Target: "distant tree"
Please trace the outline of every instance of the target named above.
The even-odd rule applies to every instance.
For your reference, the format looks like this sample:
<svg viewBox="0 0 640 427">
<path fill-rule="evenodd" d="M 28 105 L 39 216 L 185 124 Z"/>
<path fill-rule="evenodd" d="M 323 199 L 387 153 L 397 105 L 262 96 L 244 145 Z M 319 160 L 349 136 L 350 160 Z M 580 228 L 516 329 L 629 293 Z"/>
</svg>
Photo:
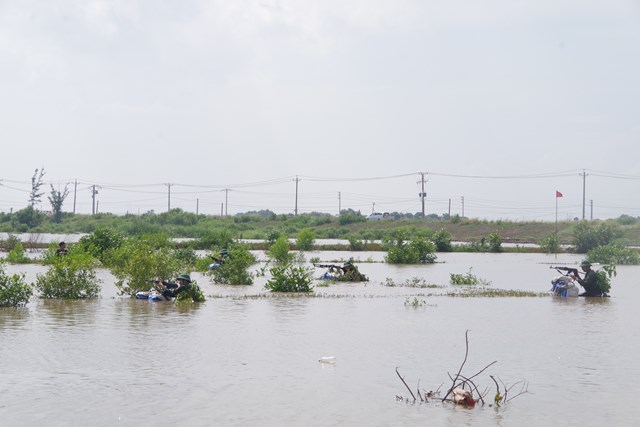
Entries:
<svg viewBox="0 0 640 427">
<path fill-rule="evenodd" d="M 63 191 L 56 190 L 51 184 L 51 193 L 48 198 L 52 208 L 53 216 L 53 222 L 57 223 L 61 222 L 62 216 L 62 206 L 65 200 L 69 193 L 68 184 L 66 184 Z"/>
<path fill-rule="evenodd" d="M 29 204 L 33 207 L 35 203 L 39 203 L 44 192 L 40 192 L 40 188 L 43 184 L 42 180 L 45 173 L 44 167 L 40 169 L 35 169 L 34 175 L 33 175 L 31 180 L 32 184 L 32 188 L 29 199 Z"/>
</svg>

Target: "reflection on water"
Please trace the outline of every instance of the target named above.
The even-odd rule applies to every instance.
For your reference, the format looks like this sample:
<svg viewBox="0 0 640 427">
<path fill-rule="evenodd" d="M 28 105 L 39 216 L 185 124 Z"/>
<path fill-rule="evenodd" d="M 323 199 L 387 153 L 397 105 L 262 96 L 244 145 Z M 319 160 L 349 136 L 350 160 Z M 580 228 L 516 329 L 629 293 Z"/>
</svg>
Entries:
<svg viewBox="0 0 640 427">
<path fill-rule="evenodd" d="M 0 308 L 0 424 L 28 426 L 53 425 L 140 426 L 171 425 L 425 425 L 425 420 L 434 425 L 634 425 L 640 410 L 628 400 L 638 392 L 636 354 L 640 340 L 637 324 L 640 267 L 620 267 L 609 299 L 513 298 L 450 298 L 431 294 L 446 291 L 450 273 L 463 273 L 473 266 L 473 273 L 492 282 L 492 287 L 542 292 L 549 289 L 548 257 L 532 254 L 443 254 L 440 264 L 422 266 L 392 266 L 380 263 L 363 263 L 359 269 L 372 278 L 368 284 L 333 284 L 316 290 L 314 298 L 266 294 L 259 279 L 253 287 L 227 287 L 210 284 L 204 276 L 197 279 L 208 295 L 219 295 L 202 304 L 180 306 L 169 303 L 144 301 L 116 296 L 111 275 L 101 272 L 104 283 L 101 299 L 89 301 L 51 301 L 35 299 L 22 309 Z M 398 403 L 394 395 L 407 393 L 394 372 L 399 367 L 411 386 L 432 389 L 450 381 L 447 374 L 456 371 L 465 355 L 464 331 L 470 330 L 468 370 L 474 373 L 496 359 L 489 372 L 510 385 L 526 379 L 531 393 L 517 398 L 505 407 L 468 409 Z M 387 276 L 397 283 L 416 277 L 446 287 L 442 290 L 382 286 Z M 420 307 L 406 306 L 404 300 L 415 297 L 427 303 Z M 488 376 L 477 378 L 480 387 L 494 387 Z M 335 356 L 334 364 L 319 363 L 320 357 Z M 28 265 L 28 276 L 36 275 L 41 267 Z M 569 256 L 562 263 L 576 263 Z M 622 384 L 628 392 L 618 393 Z M 17 272 L 22 266 L 9 266 Z"/>
</svg>

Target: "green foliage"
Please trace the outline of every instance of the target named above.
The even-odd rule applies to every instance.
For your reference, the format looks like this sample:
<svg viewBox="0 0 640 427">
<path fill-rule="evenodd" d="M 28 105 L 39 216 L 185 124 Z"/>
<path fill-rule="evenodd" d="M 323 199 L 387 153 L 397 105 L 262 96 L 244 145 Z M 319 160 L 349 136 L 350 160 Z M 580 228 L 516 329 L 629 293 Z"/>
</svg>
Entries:
<svg viewBox="0 0 640 427">
<path fill-rule="evenodd" d="M 357 236 L 353 234 L 348 234 L 347 239 L 349 242 L 349 246 L 351 251 L 363 251 L 365 247 L 365 242 L 357 237 Z"/>
<path fill-rule="evenodd" d="M 550 233 L 544 238 L 538 242 L 542 250 L 547 254 L 558 253 L 560 248 L 559 242 L 556 233 Z"/>
<path fill-rule="evenodd" d="M 617 238 L 622 237 L 622 232 L 618 229 L 606 223 L 601 223 L 597 225 L 587 221 L 581 221 L 576 226 L 573 233 L 574 239 L 575 251 L 578 253 L 586 253 L 590 250 L 599 246 L 607 245 L 611 243 Z"/>
<path fill-rule="evenodd" d="M 491 283 L 471 273 L 471 267 L 466 274 L 458 274 L 450 273 L 450 283 L 453 285 L 488 285 Z"/>
<path fill-rule="evenodd" d="M 14 246 L 14 248 L 10 250 L 6 257 L 6 261 L 13 264 L 22 264 L 29 263 L 30 261 L 29 257 L 26 256 L 24 247 L 21 242 L 17 242 Z"/>
<path fill-rule="evenodd" d="M 599 246 L 590 250 L 587 258 L 594 263 L 621 265 L 636 265 L 640 264 L 640 253 L 635 249 L 628 248 L 621 245 L 613 244 L 607 244 L 609 245 Z"/>
<path fill-rule="evenodd" d="M 204 302 L 206 299 L 204 293 L 198 285 L 196 281 L 194 280 L 189 284 L 189 288 L 177 294 L 175 301 L 176 304 L 184 304 L 194 302 Z"/>
<path fill-rule="evenodd" d="M 302 251 L 308 251 L 312 250 L 315 242 L 315 234 L 310 228 L 304 228 L 298 232 L 296 243 L 297 248 Z"/>
<path fill-rule="evenodd" d="M 89 253 L 99 260 L 104 264 L 107 264 L 107 256 L 110 251 L 118 249 L 124 244 L 126 237 L 123 233 L 111 227 L 99 227 L 90 234 L 81 238 L 76 246 L 80 250 Z"/>
<path fill-rule="evenodd" d="M 282 235 L 282 233 L 278 230 L 271 230 L 267 233 L 267 237 L 266 240 L 267 246 L 272 246 Z"/>
<path fill-rule="evenodd" d="M 312 274 L 310 270 L 304 267 L 296 267 L 289 263 L 285 264 L 278 264 L 270 269 L 271 278 L 267 282 L 264 287 L 274 292 L 311 292 L 313 288 L 311 285 L 312 281 Z"/>
<path fill-rule="evenodd" d="M 133 295 L 141 291 L 149 291 L 152 287 L 150 280 L 156 278 L 167 279 L 174 278 L 185 266 L 184 262 L 177 257 L 174 251 L 166 247 L 154 248 L 147 240 L 131 238 L 127 240 L 122 246 L 110 252 L 110 264 L 112 274 L 119 280 L 115 283 L 121 295 Z"/>
<path fill-rule="evenodd" d="M 434 233 L 431 239 L 435 245 L 437 252 L 452 252 L 451 234 L 443 228 L 438 231 Z"/>
<path fill-rule="evenodd" d="M 101 288 L 100 281 L 97 277 L 96 270 L 98 263 L 96 259 L 90 254 L 76 249 L 67 255 L 55 258 L 48 270 L 45 274 L 38 274 L 35 286 L 43 298 L 64 299 L 73 299 L 94 298 L 98 296 Z"/>
<path fill-rule="evenodd" d="M 632 225 L 637 224 L 640 219 L 636 217 L 632 217 L 627 215 L 621 215 L 620 217 L 616 219 L 617 222 L 622 225 Z"/>
<path fill-rule="evenodd" d="M 366 216 L 362 215 L 358 210 L 357 212 L 351 209 L 350 209 L 340 211 L 339 220 L 339 224 L 344 225 L 363 222 L 366 222 Z"/>
<path fill-rule="evenodd" d="M 194 250 L 190 248 L 175 248 L 174 253 L 175 257 L 180 261 L 182 265 L 190 267 L 194 267 L 197 260 L 197 256 Z"/>
<path fill-rule="evenodd" d="M 251 285 L 253 282 L 253 276 L 249 271 L 249 267 L 257 262 L 255 258 L 246 248 L 243 244 L 235 244 L 229 247 L 229 255 L 222 264 L 210 272 L 213 276 L 215 283 L 234 285 Z"/>
<path fill-rule="evenodd" d="M 597 271 L 596 274 L 596 283 L 599 288 L 604 294 L 608 294 L 610 292 L 611 286 L 611 277 L 607 272 L 603 271 Z"/>
<path fill-rule="evenodd" d="M 498 233 L 494 232 L 489 235 L 489 248 L 490 252 L 494 253 L 498 253 L 503 251 L 501 246 L 502 242 L 502 238 L 501 237 Z"/>
<path fill-rule="evenodd" d="M 33 205 L 28 205 L 28 206 L 20 210 L 15 213 L 16 217 L 18 223 L 23 225 L 27 227 L 27 229 L 35 227 L 41 224 L 45 220 L 46 216 L 42 213 L 34 209 Z M 26 231 L 25 229 L 20 231 Z"/>
<path fill-rule="evenodd" d="M 287 264 L 293 261 L 294 254 L 289 253 L 289 242 L 286 236 L 281 235 L 276 241 L 276 242 L 271 245 L 267 251 L 267 254 L 271 260 L 277 263 Z"/>
<path fill-rule="evenodd" d="M 0 262 L 0 307 L 15 307 L 27 304 L 33 292 L 32 288 L 24 280 L 24 275 L 15 274 L 11 275 L 6 274 Z"/>
<path fill-rule="evenodd" d="M 233 238 L 231 234 L 228 230 L 207 230 L 204 235 L 203 235 L 194 242 L 194 247 L 201 249 L 210 249 L 223 247 L 227 247 L 233 242 Z"/>
<path fill-rule="evenodd" d="M 387 250 L 387 254 L 385 257 L 385 261 L 392 264 L 406 264 L 433 263 L 436 259 L 435 251 L 436 247 L 431 241 L 420 237 L 417 237 L 407 243 L 406 240 L 406 233 L 401 231 L 396 231 L 391 238 L 384 241 L 384 246 Z"/>
</svg>

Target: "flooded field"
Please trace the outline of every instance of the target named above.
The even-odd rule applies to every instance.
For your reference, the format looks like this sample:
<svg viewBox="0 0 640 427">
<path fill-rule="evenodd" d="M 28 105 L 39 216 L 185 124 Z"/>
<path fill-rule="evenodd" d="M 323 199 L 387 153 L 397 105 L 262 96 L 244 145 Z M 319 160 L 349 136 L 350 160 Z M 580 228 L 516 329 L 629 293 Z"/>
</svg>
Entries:
<svg viewBox="0 0 640 427">
<path fill-rule="evenodd" d="M 0 424 L 10 426 L 98 426 L 325 425 L 566 426 L 634 425 L 640 414 L 633 400 L 640 391 L 636 352 L 640 350 L 640 334 L 637 329 L 640 267 L 618 267 L 610 299 L 562 299 L 547 297 L 462 298 L 445 295 L 456 288 L 449 284 L 449 273 L 472 273 L 490 282 L 489 288 L 546 292 L 555 273 L 550 264 L 576 265 L 580 258 L 572 255 L 547 256 L 538 254 L 439 254 L 437 265 L 395 266 L 382 263 L 382 253 L 323 252 L 306 254 L 307 260 L 316 255 L 325 263 L 354 256 L 361 271 L 370 277 L 369 283 L 316 286 L 311 297 L 276 296 L 263 289 L 266 278 L 258 278 L 252 287 L 216 286 L 197 273 L 192 274 L 208 295 L 207 303 L 190 307 L 134 300 L 116 295 L 113 276 L 102 270 L 102 297 L 93 301 L 45 301 L 35 298 L 23 309 L 0 308 Z M 465 356 L 465 330 L 469 330 L 469 356 L 463 372 L 472 375 L 494 361 L 498 362 L 476 378 L 476 384 L 492 398 L 494 388 L 489 373 L 510 385 L 526 380 L 529 392 L 499 408 L 486 406 L 467 409 L 433 402 L 411 405 L 395 399 L 409 394 L 394 372 L 397 366 L 411 387 L 431 390 L 447 388 Z M 29 282 L 47 268 L 39 265 L 6 265 L 6 272 L 24 272 Z M 414 277 L 439 287 L 408 287 Z M 335 357 L 335 363 L 320 363 L 322 357 Z"/>
</svg>

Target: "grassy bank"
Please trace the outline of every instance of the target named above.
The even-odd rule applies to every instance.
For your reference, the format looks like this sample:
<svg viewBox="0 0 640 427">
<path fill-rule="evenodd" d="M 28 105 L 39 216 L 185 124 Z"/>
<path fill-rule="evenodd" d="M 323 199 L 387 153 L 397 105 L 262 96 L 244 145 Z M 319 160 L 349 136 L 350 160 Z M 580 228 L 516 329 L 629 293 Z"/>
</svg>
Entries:
<svg viewBox="0 0 640 427">
<path fill-rule="evenodd" d="M 462 218 L 440 219 L 391 219 L 379 221 L 368 221 L 362 216 L 337 217 L 319 214 L 285 215 L 270 215 L 266 217 L 255 215 L 242 215 L 227 217 L 196 215 L 176 209 L 162 214 L 149 213 L 141 215 L 129 215 L 119 216 L 110 214 L 80 215 L 65 213 L 59 223 L 53 222 L 51 217 L 39 212 L 25 219 L 17 214 L 0 213 L 0 232 L 11 233 L 57 233 L 62 234 L 89 233 L 100 227 L 106 226 L 115 228 L 129 235 L 160 233 L 176 238 L 183 237 L 200 239 L 216 233 L 223 233 L 231 238 L 258 239 L 268 239 L 275 235 L 285 235 L 290 238 L 296 238 L 301 229 L 311 230 L 317 239 L 339 239 L 358 240 L 369 246 L 371 241 L 383 239 L 400 230 L 410 236 L 430 237 L 441 229 L 449 232 L 452 241 L 478 242 L 494 233 L 498 234 L 503 242 L 516 244 L 537 243 L 556 232 L 556 224 L 551 222 L 492 221 Z M 628 216 L 604 221 L 593 221 L 593 223 L 606 223 L 620 232 L 620 242 L 626 245 L 640 245 L 640 220 Z M 575 227 L 580 221 L 564 221 L 557 224 L 559 244 L 569 245 L 573 243 Z"/>
</svg>

